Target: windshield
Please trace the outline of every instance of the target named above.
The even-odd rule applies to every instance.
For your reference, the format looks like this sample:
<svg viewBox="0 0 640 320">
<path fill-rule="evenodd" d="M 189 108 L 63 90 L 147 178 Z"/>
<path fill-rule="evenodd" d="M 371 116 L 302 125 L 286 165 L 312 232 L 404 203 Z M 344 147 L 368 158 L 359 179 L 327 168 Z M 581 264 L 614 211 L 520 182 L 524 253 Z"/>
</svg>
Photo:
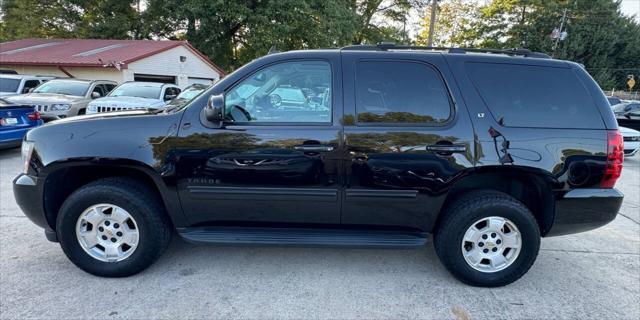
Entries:
<svg viewBox="0 0 640 320">
<path fill-rule="evenodd" d="M 40 85 L 36 89 L 35 87 L 34 93 L 45 93 L 62 94 L 74 96 L 84 96 L 89 88 L 89 82 L 71 81 L 57 81 L 53 80 Z"/>
<path fill-rule="evenodd" d="M 17 92 L 20 83 L 20 79 L 14 79 L 0 78 L 0 92 Z"/>
<path fill-rule="evenodd" d="M 187 88 L 179 94 L 177 98 L 180 99 L 187 100 L 191 100 L 205 90 L 204 89 L 203 87 L 202 89 L 196 88 Z"/>
<path fill-rule="evenodd" d="M 115 97 L 123 96 L 132 97 L 137 97 L 151 99 L 159 99 L 161 90 L 161 84 L 145 84 L 132 82 L 130 83 L 125 83 L 119 86 L 112 91 L 108 96 Z"/>
</svg>

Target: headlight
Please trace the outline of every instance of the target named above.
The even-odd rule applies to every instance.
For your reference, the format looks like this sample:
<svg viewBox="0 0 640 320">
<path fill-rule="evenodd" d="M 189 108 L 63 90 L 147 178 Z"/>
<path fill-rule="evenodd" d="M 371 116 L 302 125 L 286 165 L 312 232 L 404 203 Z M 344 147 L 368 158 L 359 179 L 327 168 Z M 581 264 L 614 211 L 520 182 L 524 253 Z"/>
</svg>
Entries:
<svg viewBox="0 0 640 320">
<path fill-rule="evenodd" d="M 33 151 L 34 147 L 34 142 L 25 140 L 22 142 L 21 151 L 21 157 L 23 166 L 22 169 L 22 173 L 26 174 L 28 173 L 29 165 Z"/>
<path fill-rule="evenodd" d="M 52 110 L 57 111 L 62 111 L 69 110 L 71 106 L 70 104 L 53 104 L 52 106 Z"/>
</svg>

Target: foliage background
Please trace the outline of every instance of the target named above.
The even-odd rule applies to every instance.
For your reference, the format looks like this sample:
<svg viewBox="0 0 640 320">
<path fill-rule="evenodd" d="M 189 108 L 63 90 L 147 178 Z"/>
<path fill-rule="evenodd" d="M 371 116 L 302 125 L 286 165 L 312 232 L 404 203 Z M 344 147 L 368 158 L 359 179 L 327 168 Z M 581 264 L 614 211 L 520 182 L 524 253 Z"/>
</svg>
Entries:
<svg viewBox="0 0 640 320">
<path fill-rule="evenodd" d="M 273 44 L 280 50 L 339 47 L 346 45 L 390 41 L 398 43 L 425 44 L 428 32 L 430 0 L 0 0 L 0 41 L 29 38 L 177 39 L 187 40 L 228 72 L 266 53 Z M 445 46 L 506 48 L 523 47 L 550 54 L 557 58 L 575 61 L 583 64 L 605 90 L 624 89 L 627 75 L 633 74 L 640 79 L 640 26 L 637 21 L 621 14 L 619 0 L 440 0 L 433 44 Z M 564 9 L 568 11 L 565 26 L 569 36 L 554 49 L 554 42 L 549 35 L 553 29 L 559 27 Z M 421 16 L 422 31 L 414 36 L 406 27 L 412 24 L 416 15 Z"/>
</svg>

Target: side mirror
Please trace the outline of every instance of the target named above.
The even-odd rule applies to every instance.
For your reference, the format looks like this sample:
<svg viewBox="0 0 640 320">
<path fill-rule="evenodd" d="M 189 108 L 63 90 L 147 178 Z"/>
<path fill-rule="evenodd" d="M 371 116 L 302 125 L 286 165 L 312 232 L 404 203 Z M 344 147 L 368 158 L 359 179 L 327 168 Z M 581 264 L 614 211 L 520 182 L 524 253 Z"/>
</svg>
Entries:
<svg viewBox="0 0 640 320">
<path fill-rule="evenodd" d="M 212 95 L 209 99 L 206 107 L 205 108 L 205 116 L 208 121 L 213 122 L 220 122 L 224 120 L 224 94 L 219 94 L 217 95 Z"/>
<path fill-rule="evenodd" d="M 102 95 L 98 92 L 95 91 L 91 93 L 91 98 L 94 99 L 102 97 L 100 96 Z"/>
<path fill-rule="evenodd" d="M 174 95 L 168 94 L 164 96 L 164 101 L 168 101 L 173 99 L 178 96 L 176 95 Z"/>
</svg>

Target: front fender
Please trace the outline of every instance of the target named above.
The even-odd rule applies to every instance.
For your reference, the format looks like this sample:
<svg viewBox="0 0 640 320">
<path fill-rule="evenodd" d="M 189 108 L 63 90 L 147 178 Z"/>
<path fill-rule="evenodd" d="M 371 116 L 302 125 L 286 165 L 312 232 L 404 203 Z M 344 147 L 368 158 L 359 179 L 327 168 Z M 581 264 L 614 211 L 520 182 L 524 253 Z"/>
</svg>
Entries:
<svg viewBox="0 0 640 320">
<path fill-rule="evenodd" d="M 178 200 L 173 170 L 167 170 L 169 156 L 162 153 L 165 148 L 158 148 L 168 137 L 175 136 L 183 113 L 163 114 L 140 113 L 134 115 L 120 116 L 106 114 L 98 118 L 83 118 L 51 123 L 30 131 L 25 139 L 34 142 L 33 152 L 27 174 L 42 182 L 41 194 L 44 204 L 46 188 L 56 188 L 61 186 L 51 184 L 49 178 L 53 173 L 80 169 L 85 174 L 99 178 L 104 177 L 105 172 L 124 172 L 133 170 L 149 178 L 160 193 L 168 212 L 177 227 L 186 221 Z M 66 183 L 55 179 L 56 184 Z"/>
</svg>

